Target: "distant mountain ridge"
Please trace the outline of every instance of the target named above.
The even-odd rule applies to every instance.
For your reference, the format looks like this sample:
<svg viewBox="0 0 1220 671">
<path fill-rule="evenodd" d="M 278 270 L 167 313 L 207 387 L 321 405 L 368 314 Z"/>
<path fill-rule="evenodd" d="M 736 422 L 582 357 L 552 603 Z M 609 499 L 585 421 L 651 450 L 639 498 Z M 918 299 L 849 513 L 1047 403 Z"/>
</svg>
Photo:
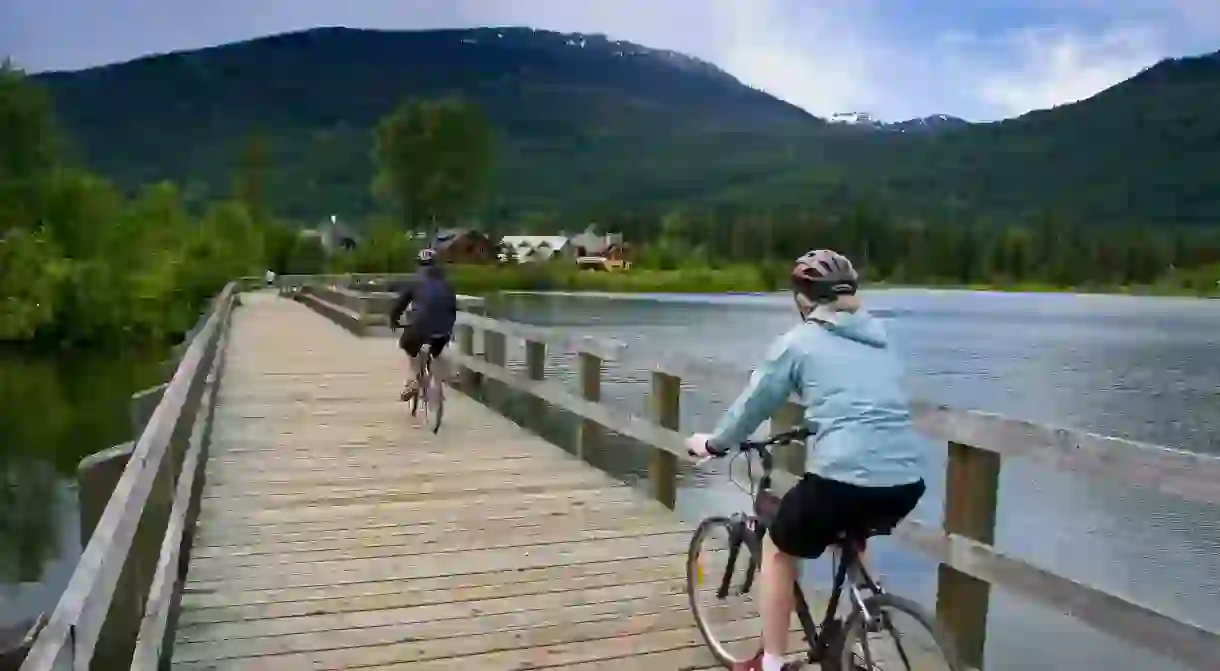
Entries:
<svg viewBox="0 0 1220 671">
<path fill-rule="evenodd" d="M 180 181 L 198 198 L 227 191 L 236 157 L 251 132 L 268 137 L 274 168 L 267 188 L 276 210 L 308 220 L 336 212 L 354 216 L 372 211 L 370 131 L 377 120 L 407 98 L 455 95 L 479 104 L 497 130 L 496 190 L 486 216 L 511 217 L 532 210 L 585 213 L 637 211 L 682 206 L 804 207 L 831 213 L 866 203 L 902 216 L 927 219 L 1026 219 L 1048 215 L 1106 223 L 1125 221 L 1220 225 L 1220 193 L 1212 176 L 1220 145 L 1220 54 L 1164 61 L 1090 99 L 993 123 L 970 123 L 947 114 L 887 123 L 854 112 L 823 119 L 747 85 L 703 59 L 594 34 L 495 27 L 401 32 L 326 28 L 277 35 L 206 49 L 160 55 L 87 70 L 36 75 L 54 97 L 59 118 L 87 162 L 127 187 L 166 177 Z"/>
</svg>

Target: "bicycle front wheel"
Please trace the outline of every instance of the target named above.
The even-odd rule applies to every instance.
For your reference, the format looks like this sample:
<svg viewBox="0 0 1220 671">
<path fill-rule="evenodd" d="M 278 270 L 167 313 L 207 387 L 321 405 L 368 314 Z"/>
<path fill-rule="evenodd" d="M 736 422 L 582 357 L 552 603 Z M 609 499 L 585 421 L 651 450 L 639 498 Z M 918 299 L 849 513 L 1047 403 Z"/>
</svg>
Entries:
<svg viewBox="0 0 1220 671">
<path fill-rule="evenodd" d="M 424 388 L 423 384 L 425 381 L 423 374 L 416 375 L 416 389 L 410 400 L 411 406 L 410 410 L 412 417 L 416 417 L 420 407 L 423 402 L 422 397 L 424 393 Z M 425 415 L 426 413 L 426 406 L 425 408 Z"/>
<path fill-rule="evenodd" d="M 853 612 L 844 625 L 839 642 L 832 644 L 830 658 L 839 661 L 838 671 L 962 671 L 963 667 L 950 640 L 933 617 L 928 614 L 915 602 L 892 594 L 880 594 L 864 600 L 864 611 Z"/>
<path fill-rule="evenodd" d="M 758 651 L 761 622 L 756 601 L 758 564 L 760 558 L 755 557 L 740 535 L 745 526 L 723 517 L 711 517 L 702 521 L 692 537 L 687 557 L 687 592 L 698 629 L 718 662 L 726 666 L 752 658 Z"/>
</svg>

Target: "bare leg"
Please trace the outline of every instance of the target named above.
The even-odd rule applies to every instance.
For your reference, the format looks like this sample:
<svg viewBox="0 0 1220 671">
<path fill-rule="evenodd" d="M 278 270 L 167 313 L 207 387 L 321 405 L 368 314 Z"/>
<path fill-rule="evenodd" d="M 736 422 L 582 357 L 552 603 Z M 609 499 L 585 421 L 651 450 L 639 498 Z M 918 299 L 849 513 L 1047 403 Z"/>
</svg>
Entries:
<svg viewBox="0 0 1220 671">
<path fill-rule="evenodd" d="M 432 375 L 438 382 L 447 383 L 451 381 L 448 375 L 449 374 L 447 359 L 442 356 L 438 356 L 432 358 Z"/>
<path fill-rule="evenodd" d="M 418 357 L 413 357 L 409 355 L 406 358 L 406 378 L 403 392 L 401 397 L 404 401 L 409 399 L 411 395 L 417 391 L 416 386 L 416 378 L 418 374 L 419 366 Z"/>
<path fill-rule="evenodd" d="M 760 611 L 763 629 L 763 649 L 768 657 L 781 658 L 788 650 L 788 630 L 795 603 L 793 585 L 796 578 L 797 558 L 780 551 L 767 535 L 764 544 L 761 573 Z"/>
<path fill-rule="evenodd" d="M 867 547 L 857 551 L 856 558 L 856 564 L 849 570 L 848 581 L 858 585 L 862 582 L 863 575 L 861 570 L 866 571 L 875 581 L 877 577 L 873 572 L 867 561 Z M 836 565 L 843 560 L 842 554 L 840 550 L 837 546 L 832 546 L 831 550 L 834 554 Z"/>
</svg>

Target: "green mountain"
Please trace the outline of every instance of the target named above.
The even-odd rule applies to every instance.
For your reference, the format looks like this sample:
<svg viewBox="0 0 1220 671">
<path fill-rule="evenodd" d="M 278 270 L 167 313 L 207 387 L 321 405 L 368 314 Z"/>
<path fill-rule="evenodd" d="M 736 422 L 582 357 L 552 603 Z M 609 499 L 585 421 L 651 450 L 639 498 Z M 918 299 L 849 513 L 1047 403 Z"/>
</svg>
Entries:
<svg viewBox="0 0 1220 671">
<path fill-rule="evenodd" d="M 497 129 L 497 189 L 488 214 L 499 217 L 535 209 L 588 213 L 668 207 L 677 204 L 801 206 L 832 211 L 854 206 L 861 198 L 899 214 L 937 219 L 981 216 L 999 218 L 1055 214 L 1079 219 L 1202 224 L 1220 221 L 1220 188 L 1215 188 L 1215 158 L 1220 151 L 1220 55 L 1167 61 L 1087 101 L 992 124 L 969 124 L 944 116 L 893 124 L 828 122 L 743 84 L 706 61 L 595 35 L 563 34 L 515 27 L 407 32 L 318 29 L 85 70 L 37 76 L 54 97 L 61 122 L 89 164 L 127 186 L 162 178 L 181 180 L 199 197 L 227 192 L 238 155 L 251 132 L 267 137 L 274 169 L 268 189 L 277 211 L 312 220 L 331 213 L 362 214 L 371 210 L 371 127 L 405 98 L 456 95 L 480 104 Z"/>
</svg>

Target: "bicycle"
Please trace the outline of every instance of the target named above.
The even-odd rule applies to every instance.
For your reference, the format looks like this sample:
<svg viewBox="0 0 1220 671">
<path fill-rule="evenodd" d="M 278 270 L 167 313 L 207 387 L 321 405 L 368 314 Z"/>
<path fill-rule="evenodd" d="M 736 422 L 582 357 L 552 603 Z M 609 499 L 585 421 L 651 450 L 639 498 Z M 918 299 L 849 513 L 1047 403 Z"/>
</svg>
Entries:
<svg viewBox="0 0 1220 671">
<path fill-rule="evenodd" d="M 439 432 L 444 406 L 444 398 L 443 383 L 432 374 L 432 363 L 434 359 L 429 343 L 424 343 L 420 349 L 419 355 L 420 365 L 416 375 L 416 391 L 411 398 L 411 416 L 416 417 L 422 401 L 424 423 L 435 435 Z"/>
<path fill-rule="evenodd" d="M 910 600 L 885 592 L 858 559 L 870 537 L 890 534 L 900 520 L 879 520 L 867 528 L 842 532 L 834 547 L 842 559 L 833 573 L 833 587 L 821 625 L 816 625 L 798 579 L 793 585 L 797 614 L 808 649 L 804 655 L 804 664 L 818 663 L 825 671 L 854 671 L 877 668 L 869 651 L 870 635 L 888 632 L 893 637 L 905 669 L 947 668 L 953 671 L 963 671 L 955 650 L 934 618 Z M 803 441 L 814 433 L 806 429 L 798 429 L 777 434 L 763 441 L 744 441 L 737 454 L 746 453 L 753 513 L 737 513 L 729 517 L 711 516 L 701 522 L 692 537 L 687 557 L 687 593 L 699 630 L 718 662 L 727 667 L 753 656 L 757 646 L 744 657 L 735 657 L 711 628 L 711 613 L 701 606 L 698 596 L 703 578 L 701 558 L 704 554 L 703 543 L 718 529 L 726 530 L 728 537 L 727 568 L 714 593 L 721 606 L 725 604 L 742 547 L 749 553 L 743 573 L 744 580 L 735 596 L 748 595 L 760 565 L 763 540 L 779 508 L 781 498 L 771 492 L 773 467 L 772 446 Z M 929 634 L 940 651 L 941 666 L 911 665 L 911 659 L 893 625 L 890 610 L 910 616 Z M 836 617 L 846 583 L 852 608 L 845 621 Z M 763 474 L 755 487 L 752 454 L 758 454 Z M 715 457 L 727 456 L 731 450 L 710 451 L 697 465 Z M 863 651 L 863 665 L 857 663 L 857 644 Z M 847 583 L 849 569 L 856 575 Z M 872 596 L 863 596 L 862 591 L 870 591 Z M 728 474 L 732 481 L 732 463 Z"/>
</svg>

